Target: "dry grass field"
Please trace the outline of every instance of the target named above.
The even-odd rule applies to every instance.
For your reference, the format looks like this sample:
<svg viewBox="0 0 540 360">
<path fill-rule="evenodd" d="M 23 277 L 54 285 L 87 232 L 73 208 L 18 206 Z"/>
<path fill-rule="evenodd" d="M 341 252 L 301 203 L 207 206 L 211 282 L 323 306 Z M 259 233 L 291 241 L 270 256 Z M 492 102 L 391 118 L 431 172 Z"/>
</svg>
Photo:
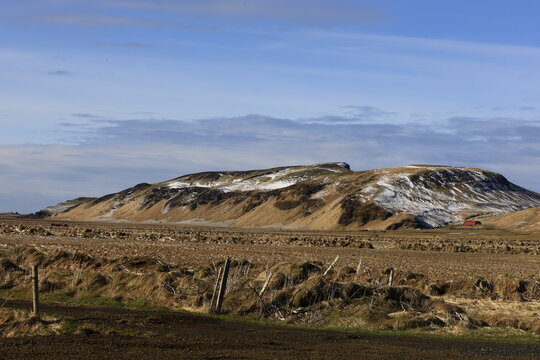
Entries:
<svg viewBox="0 0 540 360">
<path fill-rule="evenodd" d="M 530 234 L 478 228 L 454 228 L 435 230 L 337 232 L 325 231 L 285 231 L 274 229 L 248 229 L 121 223 L 85 223 L 5 218 L 0 224 L 0 297 L 10 301 L 31 299 L 31 281 L 27 270 L 35 263 L 41 268 L 40 292 L 43 301 L 95 306 L 182 309 L 203 313 L 209 312 L 219 271 L 227 257 L 233 259 L 222 312 L 234 318 L 275 321 L 295 325 L 380 331 L 402 331 L 423 334 L 456 335 L 488 339 L 540 342 L 540 236 Z M 55 325 L 29 324 L 18 316 L 4 316 L 0 328 L 4 336 L 20 334 L 16 324 L 37 334 L 66 333 L 70 329 L 61 318 Z M 93 329 L 104 335 L 109 331 Z"/>
</svg>

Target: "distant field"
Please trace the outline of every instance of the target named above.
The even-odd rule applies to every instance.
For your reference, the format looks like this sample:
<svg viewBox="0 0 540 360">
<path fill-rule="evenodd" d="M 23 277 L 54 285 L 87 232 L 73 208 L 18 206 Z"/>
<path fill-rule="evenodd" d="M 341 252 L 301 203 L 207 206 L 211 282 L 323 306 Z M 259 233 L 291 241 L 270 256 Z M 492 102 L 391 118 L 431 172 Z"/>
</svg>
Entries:
<svg viewBox="0 0 540 360">
<path fill-rule="evenodd" d="M 435 276 L 492 276 L 503 274 L 519 277 L 536 276 L 540 267 L 540 235 L 481 228 L 462 227 L 428 230 L 379 231 L 288 231 L 265 229 L 221 228 L 149 224 L 57 222 L 33 220 L 4 220 L 0 228 L 0 245 L 4 247 L 23 245 L 37 245 L 48 248 L 87 252 L 106 257 L 131 256 L 149 256 L 179 265 L 193 266 L 221 260 L 226 256 L 273 264 L 283 261 L 313 260 L 328 263 L 340 254 L 340 265 L 356 266 L 361 257 L 365 267 L 376 269 L 395 267 L 404 271 L 427 272 Z"/>
</svg>

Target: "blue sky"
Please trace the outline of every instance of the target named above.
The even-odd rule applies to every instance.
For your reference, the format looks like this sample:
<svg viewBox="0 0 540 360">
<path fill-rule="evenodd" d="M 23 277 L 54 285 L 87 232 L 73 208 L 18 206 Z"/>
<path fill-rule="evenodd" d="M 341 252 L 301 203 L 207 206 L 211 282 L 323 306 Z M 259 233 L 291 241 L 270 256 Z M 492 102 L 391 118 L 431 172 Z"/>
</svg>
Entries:
<svg viewBox="0 0 540 360">
<path fill-rule="evenodd" d="M 479 167 L 501 172 L 513 182 L 540 192 L 540 34 L 539 1 L 475 1 L 389 0 L 367 1 L 339 0 L 228 0 L 167 1 L 127 0 L 4 0 L 0 6 L 0 211 L 32 212 L 52 203 L 83 195 L 97 195 L 120 190 L 135 183 L 165 180 L 188 172 L 224 169 L 243 169 L 344 160 L 356 170 L 416 163 L 442 163 L 450 165 Z"/>
</svg>

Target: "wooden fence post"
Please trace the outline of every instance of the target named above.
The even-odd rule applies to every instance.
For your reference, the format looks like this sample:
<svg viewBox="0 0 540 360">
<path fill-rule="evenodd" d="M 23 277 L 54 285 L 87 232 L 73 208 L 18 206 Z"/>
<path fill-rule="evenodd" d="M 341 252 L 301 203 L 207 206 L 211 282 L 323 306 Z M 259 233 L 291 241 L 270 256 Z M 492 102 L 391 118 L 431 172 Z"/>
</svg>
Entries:
<svg viewBox="0 0 540 360">
<path fill-rule="evenodd" d="M 265 281 L 261 290 L 259 294 L 259 297 L 262 299 L 263 296 L 274 274 L 273 272 L 268 272 L 270 273 L 267 273 Z"/>
<path fill-rule="evenodd" d="M 39 318 L 39 283 L 38 266 L 33 264 L 32 269 L 33 293 L 33 315 Z"/>
<path fill-rule="evenodd" d="M 230 258 L 227 258 L 224 265 L 223 270 L 221 282 L 215 310 L 217 312 L 215 313 L 220 313 L 222 308 L 223 300 L 225 294 L 227 283 L 228 276 L 231 262 Z"/>
<path fill-rule="evenodd" d="M 220 282 L 220 278 L 222 273 L 223 267 L 220 267 L 217 272 L 216 277 L 215 283 L 212 296 L 210 307 L 210 312 L 214 311 L 216 299 L 218 288 Z"/>
<path fill-rule="evenodd" d="M 359 274 L 361 268 L 362 262 L 362 258 L 360 258 L 358 265 L 356 269 L 355 282 L 358 280 Z"/>
<path fill-rule="evenodd" d="M 388 282 L 388 286 L 392 287 L 391 286 L 393 285 L 394 277 L 394 269 L 390 269 Z"/>
</svg>

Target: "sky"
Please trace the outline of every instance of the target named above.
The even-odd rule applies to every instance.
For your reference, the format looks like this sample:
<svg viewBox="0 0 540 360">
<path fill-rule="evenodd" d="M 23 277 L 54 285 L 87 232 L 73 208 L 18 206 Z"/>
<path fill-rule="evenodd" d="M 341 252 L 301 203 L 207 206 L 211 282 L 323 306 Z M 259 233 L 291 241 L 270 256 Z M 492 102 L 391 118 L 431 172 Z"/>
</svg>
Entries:
<svg viewBox="0 0 540 360">
<path fill-rule="evenodd" d="M 13 211 L 28 213 L 77 196 L 100 196 L 143 182 L 158 182 L 193 172 L 213 170 L 241 170 L 336 161 L 348 162 L 354 171 L 416 163 L 476 167 L 499 172 L 518 185 L 540 192 L 540 36 L 540 2 L 533 0 L 502 1 L 498 0 L 368 0 L 202 0 L 170 1 L 152 0 L 1 0 L 0 5 L 0 212 Z"/>
</svg>

